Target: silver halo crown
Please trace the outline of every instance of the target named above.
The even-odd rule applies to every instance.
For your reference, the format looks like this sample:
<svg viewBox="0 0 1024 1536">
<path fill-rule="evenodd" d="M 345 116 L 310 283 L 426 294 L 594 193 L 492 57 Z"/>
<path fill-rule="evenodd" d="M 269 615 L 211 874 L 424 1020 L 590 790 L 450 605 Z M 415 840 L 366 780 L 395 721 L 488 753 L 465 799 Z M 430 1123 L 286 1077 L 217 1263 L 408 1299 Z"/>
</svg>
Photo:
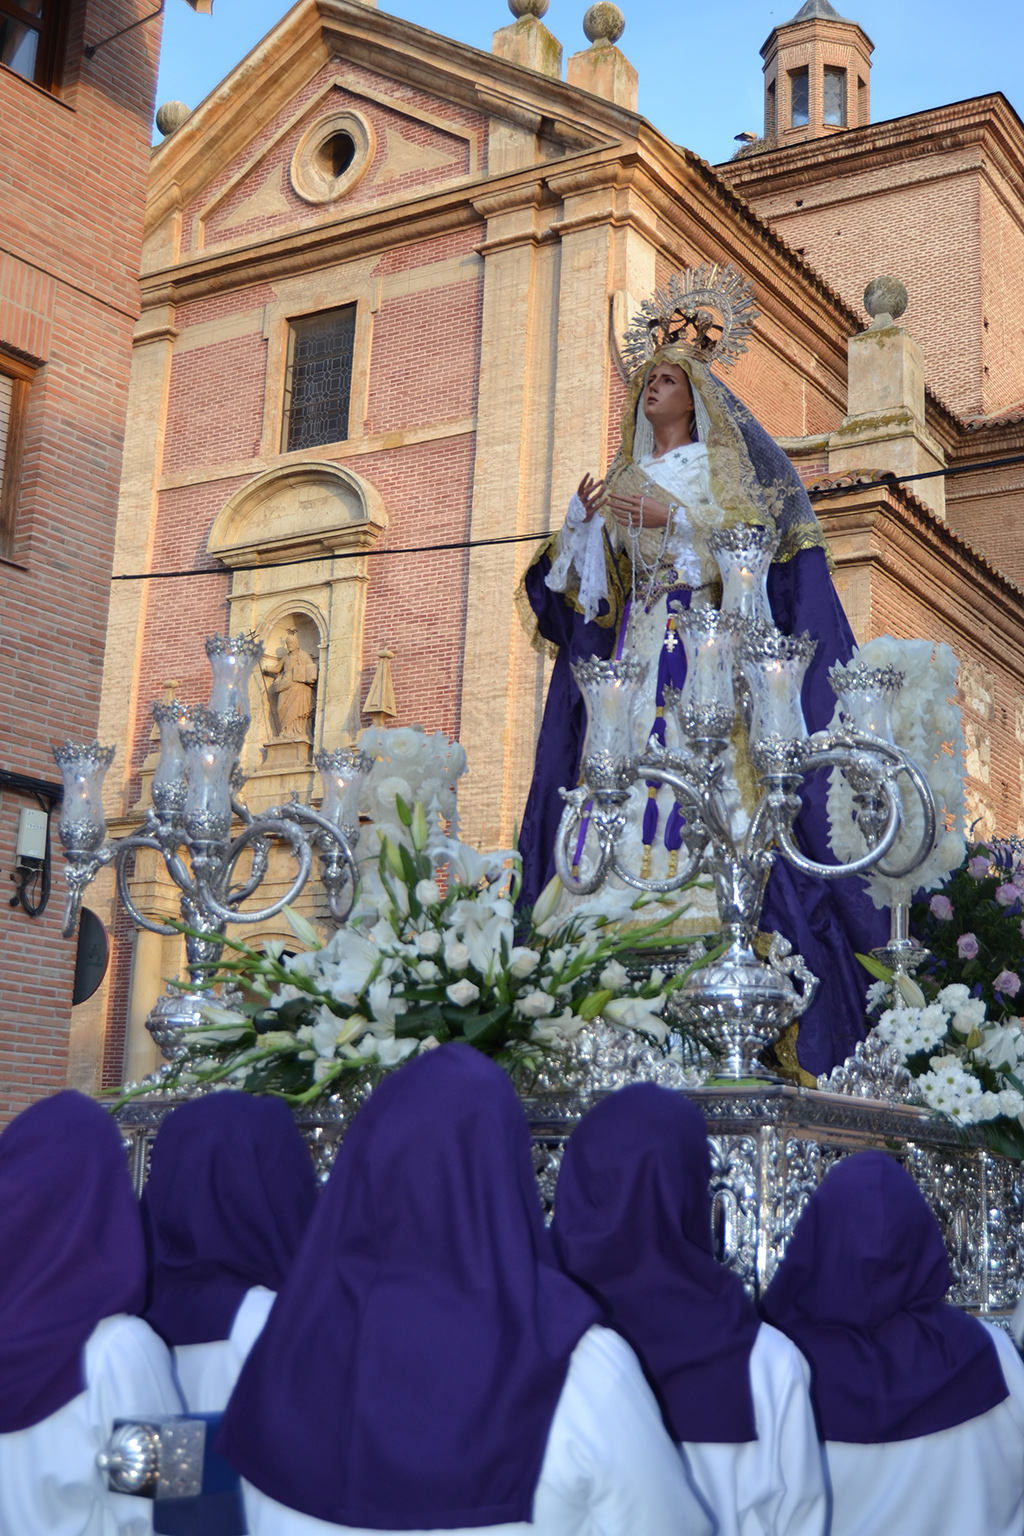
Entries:
<svg viewBox="0 0 1024 1536">
<path fill-rule="evenodd" d="M 672 344 L 685 344 L 705 363 L 716 361 L 730 368 L 745 350 L 759 312 L 754 303 L 752 284 L 731 264 L 708 263 L 672 274 L 666 286 L 657 290 L 652 299 L 644 301 L 622 340 L 620 355 L 631 376 L 649 363 L 659 349 Z"/>
</svg>

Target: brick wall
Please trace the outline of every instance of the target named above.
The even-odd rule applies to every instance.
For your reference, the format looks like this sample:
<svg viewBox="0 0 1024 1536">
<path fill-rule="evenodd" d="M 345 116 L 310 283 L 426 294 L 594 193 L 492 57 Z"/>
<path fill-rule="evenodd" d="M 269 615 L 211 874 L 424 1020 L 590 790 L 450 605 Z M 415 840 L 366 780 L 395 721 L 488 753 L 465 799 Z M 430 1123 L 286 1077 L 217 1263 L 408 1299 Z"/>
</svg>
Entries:
<svg viewBox="0 0 1024 1536">
<path fill-rule="evenodd" d="M 898 277 L 908 286 L 909 306 L 900 322 L 922 346 L 928 386 L 959 414 L 970 416 L 983 409 L 981 259 L 979 237 L 979 170 L 975 150 L 930 157 L 926 165 L 888 167 L 810 186 L 794 187 L 783 195 L 751 198 L 756 209 L 838 292 L 855 311 L 861 311 L 863 291 L 872 278 L 884 274 Z M 955 294 L 955 319 L 949 302 Z M 956 229 L 956 241 L 949 240 L 949 231 Z"/>
<path fill-rule="evenodd" d="M 41 363 L 30 397 L 13 560 L 0 562 L 0 589 L 4 613 L 0 658 L 6 686 L 0 766 L 49 781 L 59 778 L 49 750 L 53 740 L 95 737 L 134 318 L 138 315 L 138 271 L 160 23 L 155 19 L 85 61 L 82 48 L 153 9 L 143 0 L 78 0 L 72 4 L 61 96 L 53 96 L 0 67 L 0 176 L 5 254 L 0 270 L 0 344 L 29 353 Z M 65 1084 L 75 946 L 58 936 L 64 892 L 61 855 L 54 854 L 54 894 L 45 916 L 34 920 L 0 900 L 0 936 L 6 965 L 0 995 L 0 1118 Z M 0 797 L 0 868 L 8 892 L 20 808 L 36 801 L 5 789 Z"/>
</svg>

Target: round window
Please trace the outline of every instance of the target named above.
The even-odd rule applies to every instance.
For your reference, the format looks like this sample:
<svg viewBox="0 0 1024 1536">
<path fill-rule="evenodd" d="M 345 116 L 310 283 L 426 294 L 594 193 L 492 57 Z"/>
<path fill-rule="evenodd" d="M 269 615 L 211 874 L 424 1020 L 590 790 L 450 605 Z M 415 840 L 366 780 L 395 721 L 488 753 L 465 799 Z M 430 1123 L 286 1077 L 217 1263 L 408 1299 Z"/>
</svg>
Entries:
<svg viewBox="0 0 1024 1536">
<path fill-rule="evenodd" d="M 311 125 L 302 136 L 292 159 L 291 179 L 295 192 L 306 201 L 320 204 L 336 201 L 352 189 L 372 160 L 374 147 L 371 125 L 356 113 L 333 113 Z"/>
</svg>

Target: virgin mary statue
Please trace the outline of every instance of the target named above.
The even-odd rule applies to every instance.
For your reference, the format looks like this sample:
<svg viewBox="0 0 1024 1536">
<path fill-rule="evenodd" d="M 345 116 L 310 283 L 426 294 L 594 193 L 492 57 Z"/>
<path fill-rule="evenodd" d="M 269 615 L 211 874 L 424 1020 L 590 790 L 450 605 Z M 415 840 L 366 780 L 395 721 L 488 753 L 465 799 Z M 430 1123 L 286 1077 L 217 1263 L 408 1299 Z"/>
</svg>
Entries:
<svg viewBox="0 0 1024 1536">
<path fill-rule="evenodd" d="M 649 319 L 638 328 L 619 453 L 602 483 L 585 476 L 569 507 L 563 527 L 531 564 L 522 584 L 535 644 L 556 655 L 520 837 L 524 874 L 522 902 L 532 902 L 554 872 L 554 844 L 563 806 L 558 788 L 577 785 L 587 716 L 570 667 L 583 658 L 634 654 L 649 662 L 638 730 L 673 748 L 675 724 L 665 706 L 665 687 L 682 688 L 686 665 L 673 611 L 721 601 L 718 569 L 707 543 L 709 532 L 742 523 L 768 528 L 778 541 L 767 584 L 774 622 L 787 635 L 808 631 L 819 641 L 803 685 L 802 703 L 809 732 L 829 727 L 836 703 L 827 678 L 830 666 L 850 660 L 855 640 L 834 588 L 825 536 L 794 466 L 743 404 L 710 370 L 711 360 L 729 363 L 742 348 L 751 319 L 749 289 L 736 272 L 712 270 L 694 284 L 685 273 L 643 308 Z M 820 981 L 815 1000 L 800 1021 L 797 1054 L 802 1071 L 816 1076 L 843 1061 L 865 1035 L 864 998 L 867 976 L 854 955 L 886 942 L 888 918 L 875 910 L 859 877 L 827 881 L 801 874 L 778 857 L 769 878 L 760 927 L 788 939 Z M 635 785 L 621 851 L 626 867 L 642 878 L 672 878 L 682 841 L 680 815 L 670 791 Z M 830 863 L 824 778 L 806 783 L 796 829 L 798 844 L 814 859 Z M 730 749 L 730 778 L 737 785 L 733 829 L 742 830 L 757 799 L 741 726 Z M 687 308 L 679 296 L 717 281 L 722 290 L 723 325 L 708 310 Z M 713 904 L 702 912 L 699 895 L 687 913 L 691 933 L 716 927 Z M 584 834 L 573 853 L 584 873 L 590 851 Z"/>
</svg>

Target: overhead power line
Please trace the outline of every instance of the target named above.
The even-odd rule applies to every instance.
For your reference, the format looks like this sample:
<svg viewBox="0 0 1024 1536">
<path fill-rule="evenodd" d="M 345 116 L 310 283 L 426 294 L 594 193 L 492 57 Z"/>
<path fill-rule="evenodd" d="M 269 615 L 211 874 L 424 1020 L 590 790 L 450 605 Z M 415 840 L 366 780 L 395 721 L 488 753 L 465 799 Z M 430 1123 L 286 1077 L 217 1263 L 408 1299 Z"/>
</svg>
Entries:
<svg viewBox="0 0 1024 1536">
<path fill-rule="evenodd" d="M 476 540 L 471 539 L 425 545 L 333 552 L 327 551 L 290 560 L 267 560 L 238 565 L 221 565 L 175 570 L 113 574 L 111 581 L 165 580 L 220 575 L 237 572 L 255 572 L 319 562 L 327 559 L 341 560 L 477 549 L 526 542 L 537 542 L 552 537 L 551 529 L 531 533 Z M 889 487 L 909 484 L 919 481 L 980 472 L 985 470 L 1024 464 L 1024 453 L 1014 456 L 908 475 L 882 474 L 870 483 Z M 857 481 L 825 487 L 814 491 L 815 497 L 845 494 L 855 488 Z"/>
</svg>

